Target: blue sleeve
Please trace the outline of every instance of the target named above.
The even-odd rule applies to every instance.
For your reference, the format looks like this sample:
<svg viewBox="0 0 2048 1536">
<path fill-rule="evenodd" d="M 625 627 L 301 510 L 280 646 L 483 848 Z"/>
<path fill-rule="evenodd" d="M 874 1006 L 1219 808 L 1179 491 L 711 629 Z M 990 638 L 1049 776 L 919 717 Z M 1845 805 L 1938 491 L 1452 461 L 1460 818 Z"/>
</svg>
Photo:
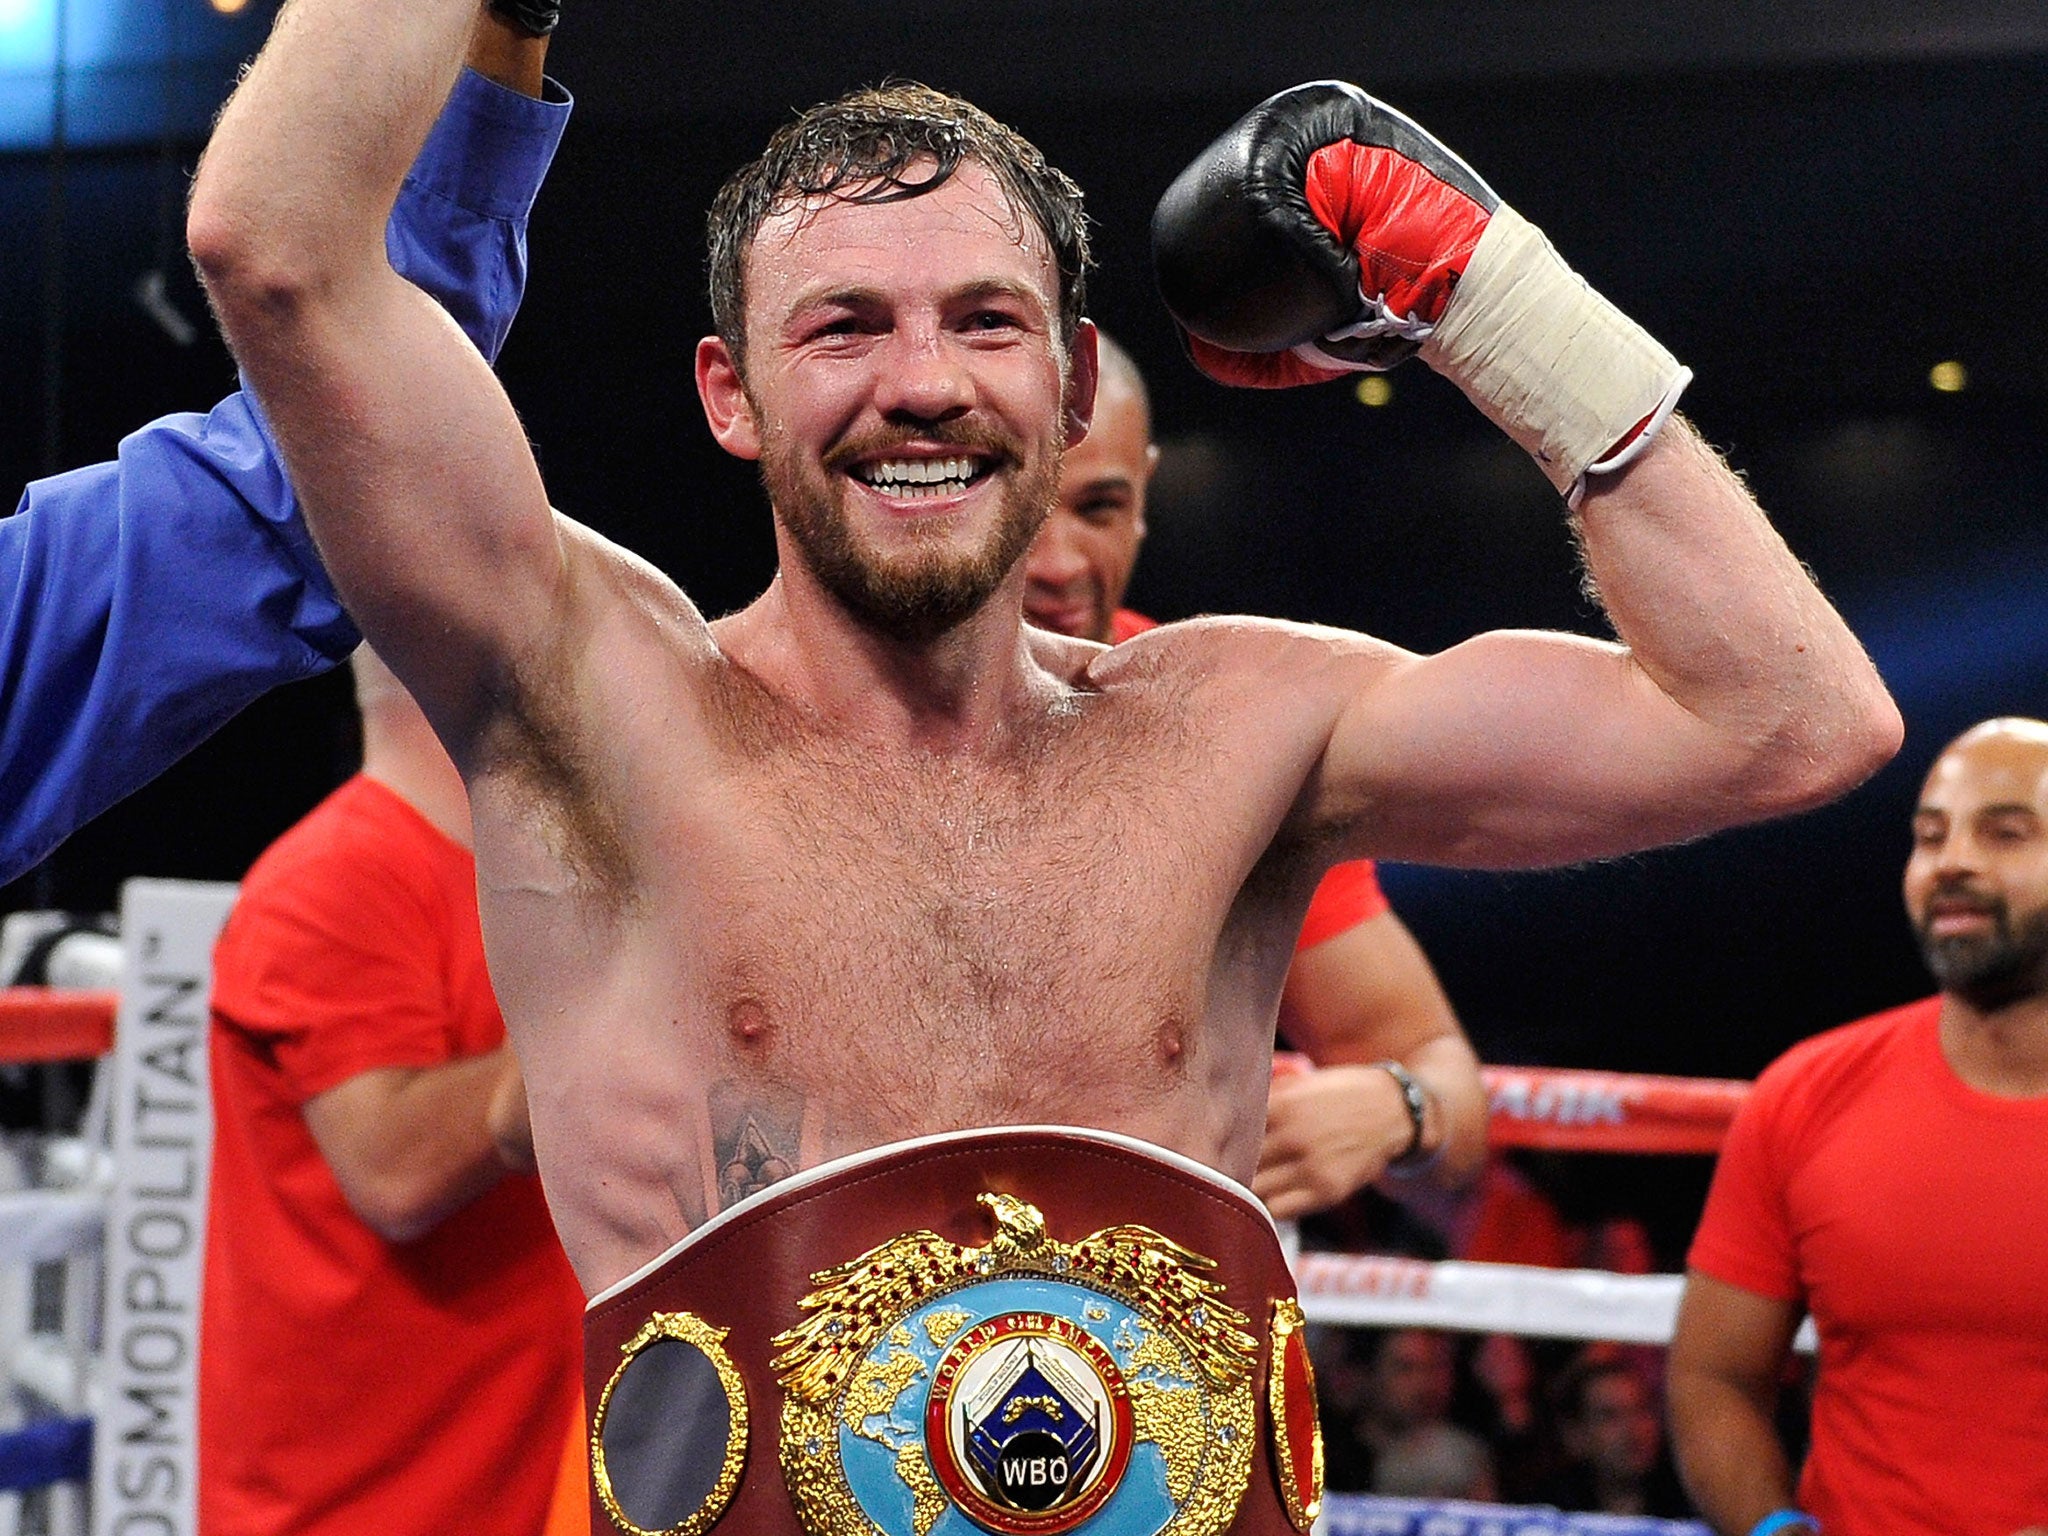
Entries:
<svg viewBox="0 0 2048 1536">
<path fill-rule="evenodd" d="M 403 185 L 385 235 L 392 267 L 443 304 L 488 360 L 496 360 L 523 295 L 527 272 L 526 231 L 528 217 L 571 110 L 568 97 L 550 82 L 548 99 L 536 100 L 465 70 Z"/>
<path fill-rule="evenodd" d="M 12 878 L 39 861 L 81 824 L 156 776 L 265 691 L 341 662 L 359 640 L 319 561 L 254 400 L 237 393 L 210 412 L 161 418 L 123 440 L 115 460 L 30 484 L 15 515 L 0 522 L 0 881 Z M 465 71 L 402 191 L 386 236 L 393 266 L 443 303 L 485 354 L 494 357 L 511 324 L 525 281 L 525 223 L 569 113 L 567 97 L 537 102 Z"/>
</svg>

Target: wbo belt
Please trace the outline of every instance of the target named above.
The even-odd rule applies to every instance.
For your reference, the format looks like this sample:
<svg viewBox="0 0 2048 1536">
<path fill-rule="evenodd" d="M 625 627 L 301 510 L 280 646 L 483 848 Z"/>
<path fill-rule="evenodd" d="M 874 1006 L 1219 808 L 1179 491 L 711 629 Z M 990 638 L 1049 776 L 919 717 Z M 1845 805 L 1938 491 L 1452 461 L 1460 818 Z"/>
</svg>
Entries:
<svg viewBox="0 0 2048 1536">
<path fill-rule="evenodd" d="M 1320 1507 L 1323 1461 L 1313 1379 L 1291 1276 L 1267 1212 L 1239 1185 L 1179 1155 L 1131 1138 L 1060 1126 L 967 1131 L 889 1145 L 812 1169 L 733 1207 L 588 1305 L 585 1327 L 594 1531 L 693 1536 L 719 1526 L 737 1536 L 1286 1536 L 1308 1531 Z"/>
</svg>

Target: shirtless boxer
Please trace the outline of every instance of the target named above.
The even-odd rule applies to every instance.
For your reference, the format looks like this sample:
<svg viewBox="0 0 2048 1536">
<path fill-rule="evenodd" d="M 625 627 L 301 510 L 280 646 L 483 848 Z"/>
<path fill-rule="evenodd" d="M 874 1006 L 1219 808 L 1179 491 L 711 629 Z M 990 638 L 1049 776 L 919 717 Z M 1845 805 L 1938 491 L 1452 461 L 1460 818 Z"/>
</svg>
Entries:
<svg viewBox="0 0 2048 1536">
<path fill-rule="evenodd" d="M 535 1149 L 565 1247 L 596 1302 L 588 1329 L 600 1447 L 612 1389 L 718 1401 L 661 1460 L 690 1490 L 620 1529 L 704 1528 L 730 1500 L 737 1531 L 855 1530 L 875 1518 L 865 1442 L 881 1436 L 906 1500 L 988 1504 L 1001 1477 L 1074 1473 L 1080 1449 L 1020 1456 L 995 1415 L 996 1467 L 958 1437 L 967 1399 L 1056 1354 L 1069 1406 L 1110 1438 L 1074 1485 L 1033 1484 L 1066 1517 L 1127 1468 L 1133 1414 L 1152 1474 L 1117 1483 L 1117 1498 L 1171 1493 L 1187 1530 L 1300 1530 L 1307 1469 L 1290 1281 L 1247 1195 L 1264 1117 L 1274 1015 L 1295 933 L 1322 870 L 1356 856 L 1517 867 L 1602 857 L 1820 803 L 1861 781 L 1896 750 L 1899 718 L 1863 652 L 1724 466 L 1668 411 L 1683 375 L 1591 294 L 1556 311 L 1563 272 L 1502 209 L 1506 264 L 1492 266 L 1468 196 L 1452 230 L 1412 224 L 1436 284 L 1403 304 L 1445 324 L 1444 361 L 1579 500 L 1587 557 L 1622 642 L 1498 633 L 1425 658 L 1358 635 L 1254 619 L 1178 624 L 1111 651 L 1023 627 L 1021 555 L 1055 494 L 1061 450 L 1086 434 L 1096 379 L 1079 194 L 1017 137 L 961 103 L 912 87 L 848 100 L 784 131 L 715 204 L 711 280 L 719 333 L 699 344 L 695 376 L 715 438 L 761 466 L 774 508 L 780 573 L 754 605 L 709 624 L 668 579 L 551 509 L 517 420 L 488 368 L 386 264 L 377 235 L 400 177 L 456 67 L 470 0 L 295 0 L 222 118 L 194 191 L 189 236 L 225 329 L 272 417 L 330 568 L 367 635 L 419 699 L 470 785 L 484 927 L 498 994 L 527 1078 Z M 1244 311 L 1313 310 L 1255 264 L 1211 261 L 1248 277 L 1238 310 L 1195 294 L 1214 368 L 1252 332 Z M 1347 235 L 1293 277 L 1327 297 L 1374 209 L 1371 184 L 1326 161 Z M 921 1447 L 842 1400 L 902 1371 L 930 1398 Z M 1007 1311 L 886 1313 L 932 1287 L 1041 1275 Z M 703 1222 L 677 1290 L 634 1272 Z M 996 1405 L 1073 1423 L 1050 1390 Z M 1270 1409 L 1273 1449 L 1252 1492 L 1251 1440 Z M 1451 157 L 1417 134 L 1393 175 Z M 983 1136 L 946 1134 L 1027 1121 L 1090 1129 Z M 812 1169 L 735 1207 L 775 1173 Z M 1146 1321 L 1093 1332 L 1116 1307 Z"/>
<path fill-rule="evenodd" d="M 1278 1218 L 1291 1219 L 1341 1202 L 1386 1172 L 1425 1168 L 1434 1183 L 1457 1188 L 1476 1171 L 1485 1151 L 1486 1103 L 1477 1060 L 1425 953 L 1381 895 L 1370 860 L 1337 865 L 1317 888 L 1283 988 L 1279 1026 L 1284 1040 L 1326 1071 L 1276 1071 L 1253 1189 Z M 1150 484 L 1160 458 L 1145 379 L 1131 356 L 1106 333 L 1098 333 L 1098 385 L 1090 434 L 1064 455 L 1058 498 L 1025 556 L 1024 617 L 1039 628 L 1104 643 L 1118 643 L 1155 628 L 1152 620 L 1121 605 L 1146 533 Z M 1401 1084 L 1384 1064 L 1395 1062 L 1424 1090 L 1424 1119 L 1419 1135 L 1411 1124 Z"/>
</svg>

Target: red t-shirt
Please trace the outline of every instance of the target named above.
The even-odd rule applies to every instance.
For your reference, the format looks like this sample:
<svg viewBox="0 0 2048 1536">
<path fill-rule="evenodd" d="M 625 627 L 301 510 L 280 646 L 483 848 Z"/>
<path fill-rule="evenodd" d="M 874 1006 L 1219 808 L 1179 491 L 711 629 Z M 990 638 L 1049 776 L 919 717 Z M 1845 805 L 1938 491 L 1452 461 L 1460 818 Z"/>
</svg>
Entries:
<svg viewBox="0 0 2048 1536">
<path fill-rule="evenodd" d="M 1308 909 L 1296 948 L 1298 953 L 1334 937 L 1389 910 L 1389 905 L 1378 882 L 1374 862 L 1360 859 L 1335 866 L 1326 873 Z M 1111 643 L 1115 645 L 1156 627 L 1156 622 L 1132 610 L 1120 608 L 1112 612 Z"/>
<path fill-rule="evenodd" d="M 2048 1521 L 2048 1175 L 2048 1098 L 2005 1099 L 1978 1092 L 1956 1076 L 1940 1050 L 1936 997 L 1822 1034 L 1795 1047 L 1764 1073 L 1730 1129 L 1688 1262 L 1709 1276 L 1768 1298 L 1807 1304 L 1819 1329 L 1821 1366 L 1813 1406 L 1812 1447 L 1800 1484 L 1800 1505 L 1840 1536 L 2003 1536 Z"/>
<path fill-rule="evenodd" d="M 471 857 L 382 784 L 355 777 L 270 848 L 250 871 L 215 952 L 211 1058 L 216 1121 L 200 1351 L 200 1528 L 210 1536 L 363 1536 L 367 1533 L 470 1531 L 522 1536 L 541 1530 L 580 1382 L 580 1296 L 534 1177 L 511 1176 L 413 1243 L 388 1244 L 352 1213 L 300 1112 L 306 1100 L 374 1067 L 430 1067 L 495 1049 L 505 1034 L 485 970 Z"/>
</svg>

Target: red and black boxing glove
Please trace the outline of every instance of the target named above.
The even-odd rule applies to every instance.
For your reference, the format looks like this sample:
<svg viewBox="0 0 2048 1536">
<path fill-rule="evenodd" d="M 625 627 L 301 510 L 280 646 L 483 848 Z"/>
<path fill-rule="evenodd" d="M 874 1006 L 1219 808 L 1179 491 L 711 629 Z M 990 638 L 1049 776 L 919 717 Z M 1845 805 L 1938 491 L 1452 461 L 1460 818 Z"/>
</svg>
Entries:
<svg viewBox="0 0 2048 1536">
<path fill-rule="evenodd" d="M 1260 104 L 1197 156 L 1162 197 L 1152 221 L 1155 264 L 1162 295 L 1185 333 L 1196 364 L 1218 381 L 1243 387 L 1283 387 L 1392 367 L 1418 353 L 1532 454 L 1555 485 L 1576 501 L 1585 475 L 1620 468 L 1647 444 L 1691 376 L 1670 354 L 1589 287 L 1467 164 L 1408 118 L 1347 83 L 1322 80 L 1284 91 Z"/>
<path fill-rule="evenodd" d="M 1387 370 L 1412 355 L 1435 329 L 1500 199 L 1472 169 L 1409 119 L 1345 82 L 1319 81 L 1292 88 L 1261 103 L 1217 139 L 1180 174 L 1159 202 L 1151 225 L 1159 286 L 1202 368 L 1223 382 L 1260 388 L 1329 378 L 1349 370 Z"/>
</svg>

